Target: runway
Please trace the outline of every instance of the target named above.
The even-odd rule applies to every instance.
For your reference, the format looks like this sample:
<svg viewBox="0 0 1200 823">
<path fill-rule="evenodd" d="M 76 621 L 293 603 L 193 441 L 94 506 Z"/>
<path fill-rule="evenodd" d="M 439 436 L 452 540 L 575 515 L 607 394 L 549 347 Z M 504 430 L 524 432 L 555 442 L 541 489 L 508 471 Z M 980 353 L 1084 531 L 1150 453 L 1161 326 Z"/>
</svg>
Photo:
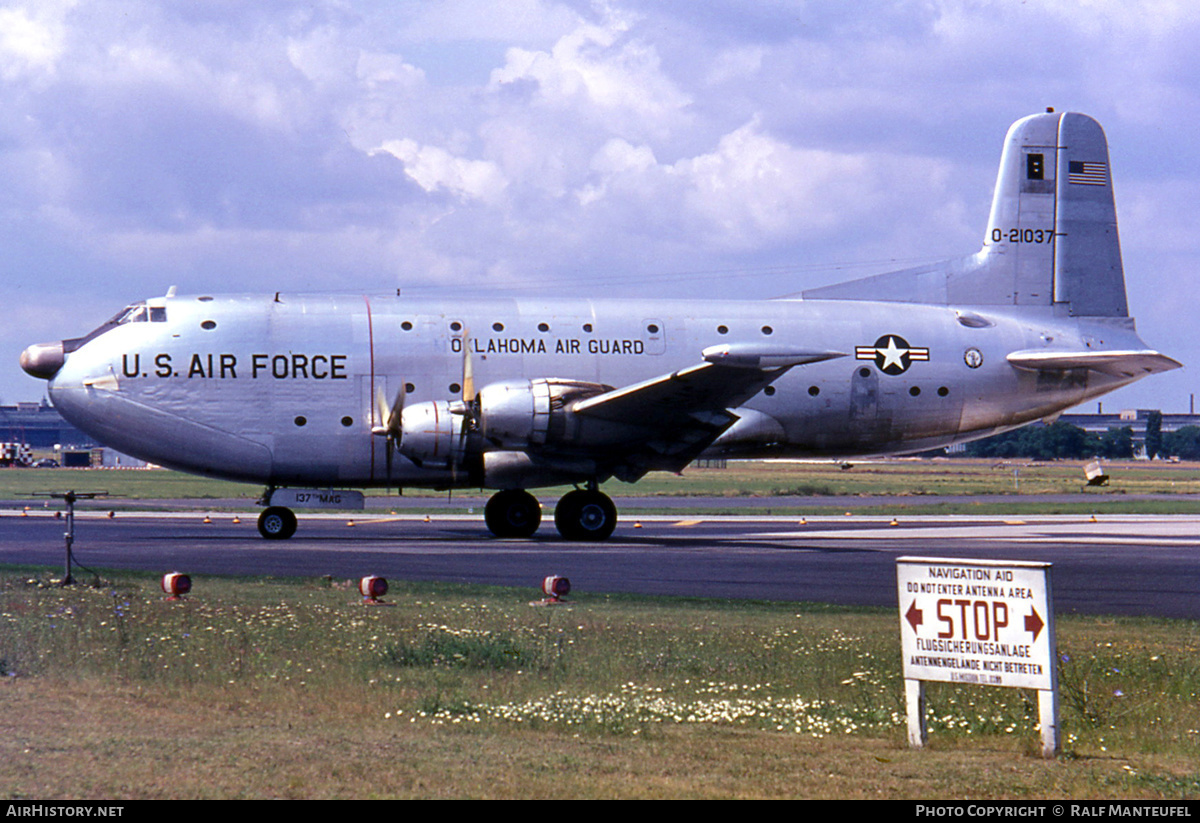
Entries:
<svg viewBox="0 0 1200 823">
<path fill-rule="evenodd" d="M 433 580 L 526 587 L 534 594 L 547 574 L 566 575 L 576 593 L 624 592 L 689 597 L 755 599 L 896 607 L 895 559 L 905 555 L 1049 561 L 1054 564 L 1052 582 L 1058 613 L 1137 615 L 1200 619 L 1200 517 L 1189 515 L 1040 516 L 1032 517 L 912 516 L 894 523 L 887 517 L 678 516 L 625 516 L 612 539 L 600 545 L 562 542 L 549 522 L 531 540 L 501 540 L 489 536 L 480 515 L 301 515 L 300 529 L 292 540 L 269 543 L 258 536 L 253 515 L 212 515 L 206 524 L 202 513 L 117 513 L 114 518 L 95 512 L 77 515 L 75 561 L 93 569 L 132 569 L 152 572 L 183 571 L 193 575 L 199 590 L 202 575 L 333 576 L 346 579 L 376 573 L 394 580 Z M 65 524 L 48 511 L 0 511 L 0 563 L 63 566 Z"/>
</svg>

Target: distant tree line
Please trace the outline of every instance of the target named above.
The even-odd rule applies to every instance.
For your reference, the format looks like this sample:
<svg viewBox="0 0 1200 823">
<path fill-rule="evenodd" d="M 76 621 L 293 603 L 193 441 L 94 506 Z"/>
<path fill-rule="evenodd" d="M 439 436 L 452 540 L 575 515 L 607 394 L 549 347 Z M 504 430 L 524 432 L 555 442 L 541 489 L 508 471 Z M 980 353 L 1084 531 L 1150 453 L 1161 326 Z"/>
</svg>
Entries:
<svg viewBox="0 0 1200 823">
<path fill-rule="evenodd" d="M 1177 456 L 1183 459 L 1193 460 L 1200 459 L 1200 427 L 1194 426 L 1184 426 L 1176 431 L 1162 434 L 1163 444 L 1161 453 L 1166 456 Z"/>
<path fill-rule="evenodd" d="M 1077 426 L 1059 421 L 1046 426 L 1032 426 L 997 435 L 967 444 L 966 455 L 977 457 L 1021 457 L 1037 459 L 1082 459 L 1096 457 L 1111 459 L 1133 458 L 1135 452 L 1133 432 L 1131 427 L 1111 428 L 1101 434 L 1092 434 Z M 1200 459 L 1200 426 L 1185 426 L 1174 432 L 1161 432 L 1161 414 L 1156 412 L 1147 419 L 1146 453 L 1150 457 L 1178 456 L 1183 459 Z"/>
</svg>

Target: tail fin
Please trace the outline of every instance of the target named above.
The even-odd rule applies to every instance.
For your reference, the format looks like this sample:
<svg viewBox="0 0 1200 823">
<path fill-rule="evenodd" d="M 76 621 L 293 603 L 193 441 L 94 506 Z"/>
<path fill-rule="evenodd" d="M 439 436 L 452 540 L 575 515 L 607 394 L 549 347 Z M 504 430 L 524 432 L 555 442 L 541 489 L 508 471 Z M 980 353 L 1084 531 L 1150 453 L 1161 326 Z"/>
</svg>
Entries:
<svg viewBox="0 0 1200 823">
<path fill-rule="evenodd" d="M 1023 118 L 1011 126 L 1005 140 L 990 216 L 981 252 L 969 258 L 887 274 L 804 292 L 805 299 L 861 299 L 965 305 L 1062 306 L 1072 315 L 1122 317 L 1128 315 L 1106 139 L 1099 123 L 1084 114 L 1047 112 Z"/>
</svg>

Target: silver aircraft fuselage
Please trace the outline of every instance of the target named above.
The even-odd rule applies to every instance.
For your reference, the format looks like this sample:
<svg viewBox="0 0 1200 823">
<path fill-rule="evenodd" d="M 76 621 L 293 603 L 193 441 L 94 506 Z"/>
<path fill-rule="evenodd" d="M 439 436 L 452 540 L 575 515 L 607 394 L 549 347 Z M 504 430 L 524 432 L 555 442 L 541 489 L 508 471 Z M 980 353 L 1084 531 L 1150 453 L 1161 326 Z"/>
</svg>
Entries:
<svg viewBox="0 0 1200 823">
<path fill-rule="evenodd" d="M 1011 316 L 1003 312 L 859 301 L 701 301 L 537 300 L 441 301 L 375 296 L 279 296 L 169 297 L 147 301 L 161 319 L 121 322 L 74 350 L 49 384 L 50 397 L 64 417 L 118 450 L 180 470 L 260 483 L 368 486 L 442 486 L 478 484 L 467 472 L 397 460 L 386 476 L 385 442 L 370 432 L 382 422 L 374 400 L 381 392 L 389 399 L 404 387 L 408 403 L 459 398 L 465 347 L 479 386 L 513 378 L 561 377 L 622 387 L 691 366 L 705 349 L 723 344 L 833 350 L 845 356 L 793 368 L 733 412 L 751 425 L 730 428 L 706 451 L 731 456 L 844 456 L 915 451 L 982 436 L 1049 416 L 1133 380 L 1080 368 L 1042 371 L 1014 368 L 1005 357 L 1012 351 L 1070 348 L 1144 349 L 1132 331 L 1112 322 Z M 755 432 L 754 421 L 773 420 Z"/>
</svg>

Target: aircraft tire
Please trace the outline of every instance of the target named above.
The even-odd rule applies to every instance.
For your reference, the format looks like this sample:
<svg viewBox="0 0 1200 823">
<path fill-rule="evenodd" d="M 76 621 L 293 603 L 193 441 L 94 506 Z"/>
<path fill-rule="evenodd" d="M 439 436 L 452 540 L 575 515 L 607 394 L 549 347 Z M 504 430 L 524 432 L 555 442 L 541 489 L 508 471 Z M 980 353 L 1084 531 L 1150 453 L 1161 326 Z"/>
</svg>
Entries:
<svg viewBox="0 0 1200 823">
<path fill-rule="evenodd" d="M 541 508 L 536 498 L 525 490 L 505 490 L 492 495 L 485 507 L 485 522 L 492 534 L 502 538 L 527 538 L 535 533 L 541 521 Z"/>
<path fill-rule="evenodd" d="M 617 511 L 615 506 L 607 495 L 597 491 L 575 490 L 561 498 L 555 510 L 555 525 L 561 536 L 567 540 L 586 541 L 602 541 L 608 539 L 614 531 L 617 520 Z"/>
<path fill-rule="evenodd" d="M 262 537 L 269 540 L 287 540 L 295 533 L 297 526 L 297 520 L 294 513 L 286 507 L 272 506 L 264 510 L 260 515 L 257 522 L 258 529 Z"/>
</svg>

